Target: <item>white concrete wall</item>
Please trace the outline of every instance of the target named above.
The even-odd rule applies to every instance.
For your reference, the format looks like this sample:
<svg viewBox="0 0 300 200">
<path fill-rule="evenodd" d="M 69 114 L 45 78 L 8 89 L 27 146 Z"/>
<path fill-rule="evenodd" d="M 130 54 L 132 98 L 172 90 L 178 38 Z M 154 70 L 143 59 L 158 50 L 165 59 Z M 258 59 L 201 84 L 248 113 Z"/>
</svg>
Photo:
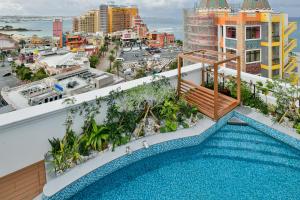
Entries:
<svg viewBox="0 0 300 200">
<path fill-rule="evenodd" d="M 44 155 L 50 148 L 48 140 L 50 138 L 57 137 L 62 138 L 65 133 L 65 128 L 64 124 L 70 106 L 62 104 L 63 100 L 59 100 L 54 102 L 40 105 L 19 110 L 9 113 L 0 115 L 0 177 L 16 171 L 44 159 Z M 93 91 L 75 96 L 76 102 L 73 106 L 77 106 L 85 102 L 94 102 L 96 97 L 107 96 L 109 92 L 118 88 L 125 90 L 147 83 L 151 82 L 152 76 L 144 78 Z M 198 64 L 185 67 L 182 70 L 184 78 L 195 82 L 199 84 L 201 75 L 200 70 L 201 66 Z M 175 88 L 177 84 L 177 70 L 173 70 L 171 71 L 160 74 L 170 79 Z M 79 133 L 83 124 L 83 120 L 82 117 L 77 116 L 74 122 L 74 130 Z M 106 107 L 105 105 L 101 108 L 102 112 L 98 118 L 99 123 L 106 117 Z"/>
</svg>

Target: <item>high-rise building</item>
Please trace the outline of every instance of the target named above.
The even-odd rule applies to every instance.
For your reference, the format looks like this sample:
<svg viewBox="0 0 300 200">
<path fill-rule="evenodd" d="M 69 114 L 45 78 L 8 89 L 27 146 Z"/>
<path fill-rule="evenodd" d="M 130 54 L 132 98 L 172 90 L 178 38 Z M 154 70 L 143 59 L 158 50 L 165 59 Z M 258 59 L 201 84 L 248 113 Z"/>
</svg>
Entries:
<svg viewBox="0 0 300 200">
<path fill-rule="evenodd" d="M 108 8 L 108 32 L 111 33 L 118 31 L 123 31 L 121 30 L 129 29 L 133 27 L 133 18 L 138 15 L 138 9 L 136 6 L 132 6 L 126 7 L 128 6 L 122 6 L 110 5 Z"/>
<path fill-rule="evenodd" d="M 95 33 L 100 31 L 100 11 L 98 10 L 91 10 L 79 17 L 79 31 L 82 32 L 91 33 Z"/>
<path fill-rule="evenodd" d="M 249 73 L 256 74 L 271 78 L 276 77 L 282 77 L 287 76 L 297 70 L 297 60 L 292 54 L 293 49 L 297 47 L 297 40 L 289 37 L 297 28 L 297 22 L 289 22 L 288 15 L 284 13 L 278 13 L 273 11 L 267 0 L 245 0 L 239 10 L 233 10 L 226 0 L 199 0 L 193 10 L 184 10 L 184 51 L 190 51 L 202 49 L 207 49 L 237 54 L 241 57 L 242 70 Z M 225 66 L 235 68 L 235 62 L 230 65 Z"/>
<path fill-rule="evenodd" d="M 74 17 L 72 23 L 72 31 L 75 32 L 79 32 L 79 19 L 76 17 Z"/>
<path fill-rule="evenodd" d="M 138 14 L 138 8 L 135 6 L 129 6 L 109 5 L 100 5 L 99 10 L 92 10 L 79 17 L 78 27 L 79 25 L 79 31 L 88 33 L 103 32 L 104 34 L 111 33 L 128 29 L 134 28 L 134 20 Z"/>
<path fill-rule="evenodd" d="M 108 32 L 108 5 L 100 5 L 100 10 L 99 14 L 100 18 L 99 23 L 100 21 L 100 31 L 104 33 L 105 34 L 109 33 Z"/>
<path fill-rule="evenodd" d="M 53 22 L 53 36 L 56 37 L 61 37 L 61 36 L 63 32 L 63 20 L 61 19 L 54 19 Z"/>
</svg>

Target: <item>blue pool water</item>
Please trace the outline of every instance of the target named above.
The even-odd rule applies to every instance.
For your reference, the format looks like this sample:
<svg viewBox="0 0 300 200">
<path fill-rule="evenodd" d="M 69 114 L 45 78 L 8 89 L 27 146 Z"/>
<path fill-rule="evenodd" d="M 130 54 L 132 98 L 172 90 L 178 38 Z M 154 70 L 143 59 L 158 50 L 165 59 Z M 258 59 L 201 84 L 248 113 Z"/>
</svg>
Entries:
<svg viewBox="0 0 300 200">
<path fill-rule="evenodd" d="M 232 200 L 249 199 L 300 199 L 300 152 L 250 127 L 226 125 L 202 144 L 197 146 L 171 151 L 144 159 L 117 171 L 101 179 L 75 195 L 70 199 L 77 200 L 98 200 L 102 199 L 109 200 L 155 200 L 170 199 L 174 200 L 185 199 L 191 200 L 208 199 L 228 199 Z"/>
</svg>

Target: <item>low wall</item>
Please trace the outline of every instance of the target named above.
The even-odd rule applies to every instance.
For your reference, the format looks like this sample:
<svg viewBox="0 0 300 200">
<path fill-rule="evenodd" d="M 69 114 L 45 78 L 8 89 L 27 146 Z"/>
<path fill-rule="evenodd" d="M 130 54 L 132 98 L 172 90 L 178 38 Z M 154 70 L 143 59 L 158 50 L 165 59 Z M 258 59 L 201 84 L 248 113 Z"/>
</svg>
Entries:
<svg viewBox="0 0 300 200">
<path fill-rule="evenodd" d="M 144 78 L 112 86 L 75 96 L 75 104 L 70 106 L 70 105 L 63 104 L 63 100 L 60 100 L 50 103 L 27 108 L 0 115 L 0 177 L 3 177 L 40 161 L 44 159 L 44 155 L 50 148 L 48 140 L 50 138 L 62 138 L 65 133 L 65 128 L 64 123 L 66 119 L 68 111 L 72 106 L 77 106 L 85 102 L 94 102 L 96 97 L 106 97 L 110 92 L 119 88 L 122 90 L 128 90 L 144 83 L 149 83 L 152 81 L 152 77 Z M 185 79 L 192 80 L 196 83 L 200 83 L 200 64 L 185 67 L 182 69 Z M 172 70 L 159 75 L 169 78 L 173 86 L 176 87 L 177 83 L 177 70 Z M 79 133 L 83 124 L 83 118 L 80 116 L 76 116 L 74 123 L 74 130 Z M 105 119 L 106 115 L 106 105 L 101 106 L 101 112 L 97 119 L 99 123 Z"/>
</svg>

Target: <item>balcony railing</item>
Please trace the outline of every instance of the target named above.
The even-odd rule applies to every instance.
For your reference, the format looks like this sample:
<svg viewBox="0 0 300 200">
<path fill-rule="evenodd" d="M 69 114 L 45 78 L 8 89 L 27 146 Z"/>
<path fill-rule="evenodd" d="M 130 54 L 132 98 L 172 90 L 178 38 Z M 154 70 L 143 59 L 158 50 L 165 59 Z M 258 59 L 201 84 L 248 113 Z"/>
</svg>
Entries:
<svg viewBox="0 0 300 200">
<path fill-rule="evenodd" d="M 284 49 L 285 53 L 285 56 L 287 56 L 291 51 L 297 47 L 297 39 L 290 39 L 288 44 L 286 45 Z"/>
<path fill-rule="evenodd" d="M 272 36 L 272 42 L 280 42 L 280 37 L 281 36 L 276 35 Z"/>
<path fill-rule="evenodd" d="M 297 22 L 290 22 L 288 26 L 285 31 L 285 36 L 287 37 L 291 34 L 297 30 Z"/>
<path fill-rule="evenodd" d="M 297 58 L 295 56 L 291 56 L 290 55 L 289 60 L 288 64 L 284 67 L 284 72 L 288 74 L 294 71 L 297 66 Z"/>
<path fill-rule="evenodd" d="M 273 66 L 276 65 L 280 64 L 280 58 L 273 58 L 272 60 L 272 64 Z"/>
</svg>

